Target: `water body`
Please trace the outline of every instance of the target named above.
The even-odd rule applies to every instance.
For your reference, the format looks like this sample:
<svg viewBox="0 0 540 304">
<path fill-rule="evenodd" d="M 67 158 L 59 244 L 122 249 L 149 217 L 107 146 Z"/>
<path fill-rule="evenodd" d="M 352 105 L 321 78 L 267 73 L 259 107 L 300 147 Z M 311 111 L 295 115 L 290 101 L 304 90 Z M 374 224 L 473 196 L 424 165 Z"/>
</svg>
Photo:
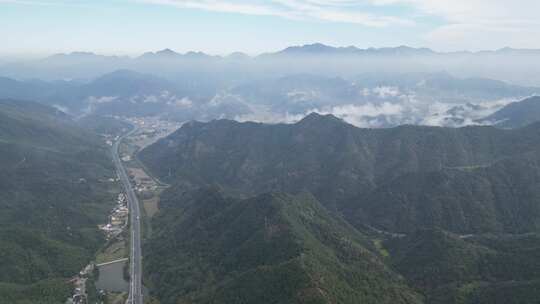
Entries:
<svg viewBox="0 0 540 304">
<path fill-rule="evenodd" d="M 114 263 L 102 266 L 98 266 L 99 272 L 99 277 L 95 284 L 98 290 L 104 290 L 110 292 L 129 292 L 129 283 L 124 278 L 123 272 L 124 270 L 124 266 L 128 261 L 122 261 L 120 262 Z"/>
</svg>

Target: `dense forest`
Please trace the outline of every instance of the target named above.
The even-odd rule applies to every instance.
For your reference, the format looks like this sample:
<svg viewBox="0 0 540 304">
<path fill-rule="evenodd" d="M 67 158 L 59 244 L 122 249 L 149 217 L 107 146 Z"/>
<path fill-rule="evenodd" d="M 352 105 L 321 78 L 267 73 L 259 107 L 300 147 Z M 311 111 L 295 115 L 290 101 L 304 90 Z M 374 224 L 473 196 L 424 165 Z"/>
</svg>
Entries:
<svg viewBox="0 0 540 304">
<path fill-rule="evenodd" d="M 386 266 L 373 243 L 366 237 L 344 222 L 330 215 L 313 196 L 306 194 L 293 196 L 279 193 L 270 193 L 243 200 L 226 198 L 216 189 L 204 189 L 180 195 L 169 193 L 163 197 L 168 207 L 154 222 L 156 229 L 155 236 L 145 247 L 145 271 L 162 303 L 358 303 L 359 298 L 364 303 L 421 303 L 421 296 L 406 286 L 403 280 Z M 181 208 L 174 208 L 176 203 L 183 204 Z"/>
<path fill-rule="evenodd" d="M 10 100 L 0 100 L 0 172 L 0 209 L 0 278 L 0 303 L 63 303 L 72 289 L 66 282 L 87 264 L 103 241 L 103 235 L 97 230 L 97 225 L 104 222 L 113 202 L 113 184 L 108 180 L 115 176 L 108 149 L 97 135 L 82 128 L 68 116 L 52 108 L 35 103 Z"/>
<path fill-rule="evenodd" d="M 290 193 L 295 199 L 283 200 L 285 215 L 295 215 L 294 206 L 310 206 L 308 202 L 295 196 L 310 193 L 328 220 L 340 222 L 348 230 L 321 228 L 340 240 L 357 240 L 363 254 L 347 253 L 358 258 L 358 269 L 346 264 L 332 263 L 310 269 L 312 278 L 317 277 L 325 283 L 336 283 L 321 287 L 325 294 L 334 292 L 344 298 L 321 297 L 317 303 L 345 303 L 347 297 L 352 302 L 369 302 L 372 297 L 389 302 L 422 303 L 526 303 L 538 298 L 539 264 L 535 262 L 539 252 L 540 190 L 540 125 L 534 124 L 518 129 L 506 130 L 489 127 L 450 128 L 407 126 L 388 129 L 359 129 L 332 116 L 313 114 L 296 124 L 271 125 L 220 120 L 207 123 L 189 122 L 176 132 L 140 152 L 139 156 L 151 171 L 172 186 L 162 194 L 159 214 L 152 223 L 159 231 L 146 246 L 145 271 L 157 296 L 165 303 L 216 303 L 221 285 L 231 281 L 236 285 L 227 289 L 243 299 L 257 295 L 256 279 L 237 281 L 252 269 L 240 269 L 231 276 L 226 269 L 227 254 L 248 246 L 258 269 L 272 269 L 272 262 L 264 260 L 264 255 L 290 248 L 286 243 L 277 243 L 269 248 L 263 243 L 235 242 L 240 230 L 252 233 L 267 226 L 267 221 L 255 222 L 228 233 L 229 226 L 219 226 L 224 213 L 231 211 L 226 207 L 244 203 L 240 211 L 246 211 L 272 193 Z M 223 197 L 209 205 L 190 196 L 191 190 L 209 186 L 219 188 Z M 325 261 L 332 259 L 317 255 L 327 253 L 333 257 L 342 257 L 338 247 L 302 247 Z M 258 303 L 304 303 L 297 299 L 277 299 L 269 294 L 256 298 Z M 226 217 L 229 225 L 242 218 L 240 213 Z M 357 282 L 351 289 L 340 289 L 340 282 Z M 212 278 L 202 285 L 183 286 L 189 282 L 199 282 L 203 278 Z M 315 228 L 314 223 L 302 222 L 308 229 Z M 338 275 L 343 268 L 351 271 L 342 277 Z M 374 289 L 372 282 L 389 290 Z M 216 252 L 217 256 L 207 257 L 207 252 Z M 297 293 L 304 289 L 303 285 L 297 285 Z M 382 268 L 388 276 L 380 277 Z M 264 215 L 262 205 L 256 209 Z"/>
<path fill-rule="evenodd" d="M 461 234 L 487 232 L 525 232 L 534 230 L 540 225 L 540 173 L 539 166 L 540 136 L 538 123 L 516 130 L 502 130 L 491 127 L 450 128 L 407 126 L 388 129 L 359 129 L 331 116 L 313 114 L 294 125 L 270 125 L 223 120 L 206 123 L 189 123 L 168 137 L 142 151 L 140 157 L 154 173 L 165 181 L 188 188 L 216 184 L 228 193 L 238 195 L 253 195 L 270 191 L 296 192 L 307 191 L 313 194 L 329 209 L 342 214 L 359 229 L 368 224 L 392 232 L 407 233 L 421 227 L 444 229 Z"/>
</svg>

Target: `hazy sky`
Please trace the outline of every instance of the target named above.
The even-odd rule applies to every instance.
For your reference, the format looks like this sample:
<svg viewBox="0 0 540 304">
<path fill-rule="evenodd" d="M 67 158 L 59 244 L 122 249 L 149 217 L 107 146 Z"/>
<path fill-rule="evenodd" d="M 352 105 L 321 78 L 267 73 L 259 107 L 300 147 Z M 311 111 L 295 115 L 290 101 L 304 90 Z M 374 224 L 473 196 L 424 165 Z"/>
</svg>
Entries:
<svg viewBox="0 0 540 304">
<path fill-rule="evenodd" d="M 429 47 L 439 51 L 493 49 L 509 46 L 519 48 L 540 48 L 540 19 L 537 15 L 540 10 L 540 0 L 312 0 L 70 0 L 0 0 L 0 55 L 40 55 L 60 52 L 79 51 L 91 51 L 107 54 L 137 54 L 150 50 L 169 48 L 182 52 L 192 50 L 218 54 L 240 51 L 252 54 L 280 49 L 287 46 L 318 42 L 338 46 L 378 47 L 403 45 Z"/>
</svg>

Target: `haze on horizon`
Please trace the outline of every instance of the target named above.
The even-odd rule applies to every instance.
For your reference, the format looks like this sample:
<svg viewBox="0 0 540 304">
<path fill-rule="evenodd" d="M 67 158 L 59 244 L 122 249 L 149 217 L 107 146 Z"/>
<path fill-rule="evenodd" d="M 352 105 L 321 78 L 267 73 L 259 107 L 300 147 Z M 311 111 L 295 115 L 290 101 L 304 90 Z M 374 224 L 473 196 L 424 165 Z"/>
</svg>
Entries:
<svg viewBox="0 0 540 304">
<path fill-rule="evenodd" d="M 540 41 L 539 0 L 229 0 L 0 0 L 0 223 L 0 304 L 102 304 L 213 304 L 217 303 L 246 304 L 509 304 L 540 303 Z"/>
<path fill-rule="evenodd" d="M 535 13 L 540 9 L 540 2 L 532 0 L 519 0 L 510 5 L 505 0 L 443 0 L 439 1 L 419 0 L 268 0 L 264 1 L 228 0 L 221 1 L 161 0 L 68 1 L 64 0 L 0 0 L 0 36 L 3 42 L 0 57 L 40 57 L 56 53 L 79 51 L 89 51 L 101 54 L 127 55 L 136 56 L 148 51 L 169 48 L 179 52 L 202 51 L 210 54 L 223 55 L 239 51 L 252 55 L 279 50 L 292 45 L 299 45 L 317 42 L 337 46 L 353 45 L 361 48 L 405 45 L 413 47 L 427 47 L 437 51 L 480 50 L 492 50 L 506 47 L 519 48 L 540 48 L 540 41 L 532 38 L 540 35 L 540 24 Z"/>
</svg>

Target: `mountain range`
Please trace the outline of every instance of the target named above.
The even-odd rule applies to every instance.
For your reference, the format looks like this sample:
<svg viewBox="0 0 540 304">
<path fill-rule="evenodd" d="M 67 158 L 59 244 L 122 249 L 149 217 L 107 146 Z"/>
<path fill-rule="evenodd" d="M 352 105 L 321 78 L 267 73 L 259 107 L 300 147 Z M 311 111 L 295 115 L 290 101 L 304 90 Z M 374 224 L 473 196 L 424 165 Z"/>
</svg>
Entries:
<svg viewBox="0 0 540 304">
<path fill-rule="evenodd" d="M 110 156 L 110 139 L 122 135 L 130 126 L 118 116 L 139 122 L 151 116 L 151 127 L 138 135 L 139 140 L 155 135 L 161 119 L 183 124 L 181 128 L 135 153 L 133 160 L 160 184 L 157 211 L 144 215 L 143 278 L 151 303 L 169 304 L 251 303 L 264 304 L 398 303 L 409 304 L 442 304 L 535 303 L 540 297 L 540 96 L 540 50 L 501 49 L 493 51 L 441 53 L 430 49 L 402 46 L 391 48 L 334 47 L 316 43 L 253 56 L 237 52 L 223 57 L 199 52 L 178 53 L 170 49 L 145 53 L 137 57 L 100 55 L 88 52 L 57 54 L 43 59 L 0 63 L 0 303 L 62 303 L 73 292 L 68 280 L 90 261 L 105 240 L 97 225 L 106 221 L 119 190 Z"/>
<path fill-rule="evenodd" d="M 222 81 L 239 78 L 243 79 L 264 77 L 269 75 L 280 76 L 290 73 L 311 73 L 330 76 L 351 76 L 356 74 L 372 72 L 428 72 L 447 71 L 461 78 L 479 77 L 496 79 L 528 86 L 540 86 L 540 79 L 536 76 L 540 66 L 536 64 L 540 55 L 540 50 L 512 49 L 508 48 L 492 51 L 443 53 L 424 48 L 414 48 L 405 46 L 381 48 L 334 47 L 316 43 L 306 45 L 289 47 L 277 52 L 263 54 L 253 57 L 240 53 L 234 53 L 230 56 L 214 56 L 199 52 L 189 52 L 182 54 L 169 49 L 153 52 L 148 52 L 138 57 L 108 56 L 85 52 L 76 52 L 68 54 L 57 54 L 43 59 L 9 63 L 0 66 L 0 75 L 17 79 L 28 79 L 37 78 L 45 80 L 74 79 L 91 79 L 119 69 L 129 69 L 144 73 L 148 73 L 170 77 L 185 77 L 189 75 L 203 75 L 211 79 L 216 78 Z"/>
<path fill-rule="evenodd" d="M 172 186 L 161 195 L 159 212 L 151 225 L 157 229 L 145 248 L 146 275 L 157 298 L 164 303 L 186 302 L 199 303 L 217 303 L 237 300 L 241 303 L 394 303 L 528 303 L 537 297 L 540 239 L 537 234 L 540 221 L 539 123 L 511 130 L 482 126 L 459 128 L 404 126 L 387 129 L 360 129 L 330 115 L 311 114 L 296 124 L 280 124 L 242 123 L 226 120 L 186 123 L 181 129 L 139 152 L 138 157 L 153 174 Z"/>
<path fill-rule="evenodd" d="M 335 117 L 312 114 L 296 124 L 288 125 L 269 125 L 221 120 L 208 123 L 189 123 L 173 134 L 142 151 L 140 157 L 152 172 L 169 183 L 177 182 L 188 187 L 216 184 L 222 187 L 229 193 L 242 193 L 252 195 L 268 191 L 296 192 L 303 190 L 311 192 L 328 208 L 342 213 L 357 227 L 367 224 L 393 232 L 408 233 L 420 227 L 442 228 L 457 233 L 502 232 L 525 232 L 534 230 L 538 226 L 540 210 L 530 199 L 537 196 L 536 177 L 539 172 L 536 168 L 538 151 L 537 136 L 538 123 L 524 128 L 507 131 L 488 127 L 470 127 L 458 129 L 406 126 L 389 129 L 359 129 Z"/>
<path fill-rule="evenodd" d="M 320 76 L 312 74 L 292 74 L 281 77 L 249 80 L 228 86 L 219 83 L 199 82 L 198 77 L 176 80 L 128 70 L 118 70 L 89 81 L 53 81 L 31 80 L 23 81 L 0 77 L 0 97 L 36 101 L 49 105 L 76 116 L 86 115 L 155 116 L 179 121 L 198 120 L 206 121 L 218 118 L 225 118 L 276 123 L 296 121 L 311 112 L 334 114 L 360 127 L 391 127 L 404 124 L 450 126 L 454 127 L 476 124 L 489 124 L 494 120 L 486 118 L 507 104 L 538 93 L 538 88 L 512 85 L 496 80 L 478 78 L 460 79 L 446 73 L 387 74 L 383 73 L 363 74 L 351 78 Z"/>
</svg>

